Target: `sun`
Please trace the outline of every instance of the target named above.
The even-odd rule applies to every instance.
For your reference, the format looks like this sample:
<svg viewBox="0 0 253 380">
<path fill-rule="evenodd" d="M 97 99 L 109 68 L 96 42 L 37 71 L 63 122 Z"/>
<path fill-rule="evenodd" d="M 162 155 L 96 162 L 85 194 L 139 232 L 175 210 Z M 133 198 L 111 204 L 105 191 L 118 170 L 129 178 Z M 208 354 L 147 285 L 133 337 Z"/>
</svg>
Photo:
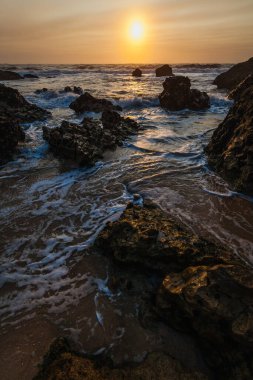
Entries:
<svg viewBox="0 0 253 380">
<path fill-rule="evenodd" d="M 138 42 L 142 40 L 143 40 L 144 36 L 145 29 L 144 24 L 142 21 L 138 20 L 135 20 L 131 22 L 129 30 L 129 35 L 132 41 Z"/>
</svg>

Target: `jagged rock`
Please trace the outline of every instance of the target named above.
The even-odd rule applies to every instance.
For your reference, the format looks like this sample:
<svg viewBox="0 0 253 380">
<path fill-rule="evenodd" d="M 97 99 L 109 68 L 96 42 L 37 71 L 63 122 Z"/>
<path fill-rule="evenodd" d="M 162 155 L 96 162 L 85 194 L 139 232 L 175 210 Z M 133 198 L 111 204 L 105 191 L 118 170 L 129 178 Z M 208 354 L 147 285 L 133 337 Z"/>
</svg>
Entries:
<svg viewBox="0 0 253 380">
<path fill-rule="evenodd" d="M 17 73 L 10 71 L 0 70 L 0 81 L 9 80 L 19 80 L 23 79 L 23 77 Z"/>
<path fill-rule="evenodd" d="M 17 146 L 19 141 L 23 141 L 25 138 L 25 134 L 24 132 L 17 122 L 9 120 L 10 121 L 6 120 L 0 114 L 0 161 L 3 160 L 9 159 Z"/>
<path fill-rule="evenodd" d="M 172 68 L 167 64 L 165 65 L 164 65 L 156 69 L 156 77 L 168 76 L 172 76 L 174 75 L 172 71 Z"/>
<path fill-rule="evenodd" d="M 44 360 L 38 374 L 33 380 L 127 380 L 150 380 L 154 379 L 159 380 L 207 380 L 207 376 L 196 371 L 191 371 L 183 367 L 181 363 L 175 359 L 163 353 L 154 353 L 149 355 L 141 364 L 136 365 L 126 365 L 122 368 L 113 368 L 109 360 L 102 359 L 98 357 L 88 358 L 77 353 L 72 350 L 68 341 L 64 338 L 58 338 L 50 347 L 48 353 L 45 355 Z"/>
<path fill-rule="evenodd" d="M 132 76 L 137 77 L 141 77 L 142 75 L 142 71 L 138 68 L 137 68 L 132 72 Z"/>
<path fill-rule="evenodd" d="M 67 86 L 64 88 L 64 92 L 72 92 L 73 91 L 71 87 L 70 86 Z"/>
<path fill-rule="evenodd" d="M 206 148 L 205 151 L 208 157 L 209 165 L 231 184 L 235 190 L 253 195 L 253 85 L 251 85 L 239 95 L 236 98 L 235 104 L 231 108 L 227 116 L 214 132 L 210 142 Z"/>
<path fill-rule="evenodd" d="M 233 253 L 190 232 L 187 228 L 171 219 L 161 210 L 148 202 L 144 202 L 143 207 L 130 204 L 124 212 L 118 221 L 108 223 L 95 242 L 94 248 L 101 253 L 112 256 L 115 260 L 129 267 L 139 268 L 139 271 L 153 270 L 162 274 L 163 281 L 158 289 L 153 309 L 157 316 L 170 326 L 197 336 L 208 364 L 213 370 L 217 379 L 226 379 L 241 380 L 253 378 L 253 367 L 251 358 L 253 350 L 253 271 Z"/>
<path fill-rule="evenodd" d="M 76 99 L 71 103 L 69 107 L 78 113 L 89 112 L 102 112 L 106 110 L 115 110 L 122 111 L 121 107 L 113 105 L 112 102 L 109 101 L 105 99 L 99 99 L 94 97 L 86 91 L 85 93 Z"/>
<path fill-rule="evenodd" d="M 166 79 L 163 84 L 164 90 L 159 97 L 161 107 L 168 109 L 172 111 L 180 110 L 186 108 L 195 110 L 199 110 L 204 109 L 210 107 L 210 102 L 207 93 L 194 89 L 190 89 L 191 85 L 190 78 L 183 76 L 173 76 Z"/>
<path fill-rule="evenodd" d="M 240 83 L 239 84 L 236 88 L 229 93 L 228 98 L 231 100 L 238 100 L 244 91 L 249 87 L 253 85 L 253 74 L 250 74 Z"/>
<path fill-rule="evenodd" d="M 37 120 L 43 120 L 51 115 L 51 113 L 26 101 L 24 97 L 16 90 L 6 86 L 0 83 L 0 113 L 2 118 L 8 121 L 11 120 L 26 122 L 29 122 Z"/>
<path fill-rule="evenodd" d="M 52 150 L 59 156 L 73 160 L 82 165 L 94 163 L 97 159 L 101 158 L 105 150 L 112 149 L 121 144 L 126 137 L 138 131 L 139 127 L 137 123 L 131 119 L 122 117 L 114 111 L 104 111 L 102 115 L 101 121 L 87 118 L 84 119 L 81 125 L 76 124 L 63 121 L 61 126 L 56 128 L 51 129 L 47 127 L 43 127 L 43 136 L 45 140 L 47 140 Z"/>
<path fill-rule="evenodd" d="M 46 88 L 41 88 L 43 89 L 39 89 L 35 90 L 36 95 L 37 94 L 39 94 L 43 93 L 48 92 L 48 89 Z"/>
<path fill-rule="evenodd" d="M 40 78 L 36 75 L 32 74 L 26 74 L 25 73 L 24 78 L 31 79 L 37 79 Z"/>
<path fill-rule="evenodd" d="M 230 90 L 234 89 L 237 85 L 245 79 L 249 74 L 253 74 L 253 57 L 248 60 L 248 61 L 237 64 L 232 67 L 227 71 L 223 73 L 222 73 L 216 77 L 213 83 L 219 88 L 224 88 Z"/>
</svg>

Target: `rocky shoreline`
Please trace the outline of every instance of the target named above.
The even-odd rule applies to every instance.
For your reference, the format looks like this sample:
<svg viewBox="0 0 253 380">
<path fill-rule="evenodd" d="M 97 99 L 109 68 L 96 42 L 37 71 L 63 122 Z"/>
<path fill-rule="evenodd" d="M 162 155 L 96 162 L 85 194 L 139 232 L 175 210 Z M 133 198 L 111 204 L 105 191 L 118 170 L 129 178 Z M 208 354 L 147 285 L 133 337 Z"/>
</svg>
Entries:
<svg viewBox="0 0 253 380">
<path fill-rule="evenodd" d="M 167 326 L 195 336 L 205 356 L 206 363 L 211 375 L 203 373 L 190 373 L 179 363 L 171 364 L 172 359 L 162 353 L 154 353 L 155 360 L 151 367 L 151 371 L 158 374 L 156 379 L 165 379 L 167 364 L 172 372 L 171 379 L 205 379 L 209 378 L 243 380 L 252 378 L 253 374 L 251 355 L 253 348 L 253 290 L 252 269 L 229 251 L 191 233 L 187 228 L 171 219 L 160 209 L 149 201 L 145 201 L 142 207 L 130 203 L 118 221 L 108 223 L 105 228 L 99 235 L 91 249 L 112 258 L 116 265 L 120 264 L 121 269 L 109 285 L 114 291 L 125 282 L 125 292 L 134 287 L 134 278 L 130 268 L 149 275 L 157 274 L 160 279 L 153 289 L 154 295 L 146 302 L 143 310 L 139 317 L 148 328 L 162 320 Z M 109 356 L 98 359 L 80 356 L 70 349 L 67 342 L 60 340 L 61 344 L 55 343 L 46 356 L 36 380 L 63 379 L 112 379 L 116 378 L 143 379 L 151 379 L 145 370 L 151 361 L 150 356 L 140 365 L 133 369 L 132 364 L 116 370 L 112 363 L 109 367 L 104 364 L 110 362 Z M 173 373 L 174 365 L 179 369 Z M 157 365 L 161 359 L 163 364 Z"/>
</svg>

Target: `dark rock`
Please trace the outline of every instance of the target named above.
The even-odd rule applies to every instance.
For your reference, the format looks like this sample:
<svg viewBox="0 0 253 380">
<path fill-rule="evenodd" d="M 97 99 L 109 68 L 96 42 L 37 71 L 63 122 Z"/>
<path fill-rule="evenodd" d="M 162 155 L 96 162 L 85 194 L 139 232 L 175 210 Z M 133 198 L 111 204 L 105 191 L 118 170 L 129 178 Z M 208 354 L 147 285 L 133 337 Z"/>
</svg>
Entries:
<svg viewBox="0 0 253 380">
<path fill-rule="evenodd" d="M 208 364 L 213 370 L 217 379 L 226 379 L 241 380 L 253 378 L 252 354 L 253 350 L 253 273 L 250 267 L 231 252 L 195 235 L 182 225 L 177 223 L 152 204 L 144 202 L 144 207 L 129 205 L 118 221 L 108 223 L 103 231 L 99 235 L 94 246 L 99 252 L 112 256 L 116 261 L 143 271 L 147 269 L 162 273 L 163 280 L 157 291 L 154 307 L 154 311 L 159 318 L 170 326 L 197 336 Z"/>
<path fill-rule="evenodd" d="M 113 105 L 112 102 L 109 101 L 105 99 L 97 99 L 87 92 L 85 92 L 85 93 L 76 99 L 71 103 L 69 107 L 78 113 L 89 112 L 102 112 L 106 110 L 115 110 L 122 111 L 121 107 Z"/>
<path fill-rule="evenodd" d="M 228 98 L 231 100 L 238 100 L 244 91 L 249 87 L 253 85 L 253 74 L 250 74 L 240 83 L 239 84 L 236 88 L 229 93 Z"/>
<path fill-rule="evenodd" d="M 48 89 L 46 88 L 41 88 L 43 89 L 39 89 L 35 90 L 36 95 L 37 94 L 39 94 L 43 93 L 48 92 Z"/>
<path fill-rule="evenodd" d="M 9 80 L 18 80 L 23 79 L 23 77 L 17 73 L 10 71 L 0 70 L 0 81 Z"/>
<path fill-rule="evenodd" d="M 26 74 L 25 73 L 24 78 L 31 79 L 37 79 L 40 78 L 36 75 L 32 74 Z"/>
<path fill-rule="evenodd" d="M 64 88 L 64 92 L 72 92 L 73 91 L 71 87 L 70 86 L 67 86 Z"/>
<path fill-rule="evenodd" d="M 24 132 L 17 122 L 9 120 L 10 121 L 6 120 L 0 114 L 0 160 L 5 160 L 11 158 L 11 156 L 17 146 L 19 141 L 23 141 L 25 138 L 25 134 Z"/>
<path fill-rule="evenodd" d="M 173 76 L 174 74 L 172 72 L 172 68 L 167 64 L 165 65 L 164 65 L 156 69 L 156 77 L 169 76 Z"/>
<path fill-rule="evenodd" d="M 166 79 L 163 84 L 164 90 L 159 97 L 161 107 L 168 109 L 172 111 L 180 110 L 186 108 L 197 110 L 204 109 L 210 107 L 209 97 L 205 92 L 201 92 L 195 89 L 190 89 L 191 85 L 190 78 L 183 76 L 173 76 Z"/>
<path fill-rule="evenodd" d="M 61 126 L 56 128 L 51 129 L 47 127 L 43 127 L 43 136 L 45 140 L 47 140 L 52 150 L 58 155 L 65 158 L 73 160 L 82 165 L 90 164 L 94 163 L 97 159 L 101 158 L 105 150 L 109 149 L 113 149 L 117 146 L 122 144 L 123 140 L 131 134 L 133 134 L 137 132 L 139 128 L 138 124 L 131 119 L 122 117 L 114 111 L 107 111 L 103 112 L 101 121 L 87 118 L 84 119 L 81 125 L 76 124 L 63 121 Z"/>
<path fill-rule="evenodd" d="M 75 94 L 82 95 L 83 93 L 83 89 L 81 87 L 75 86 L 74 87 L 73 91 Z"/>
<path fill-rule="evenodd" d="M 16 90 L 6 86 L 0 83 L 0 114 L 3 119 L 9 121 L 11 120 L 23 122 L 29 122 L 37 120 L 43 120 L 51 115 L 51 113 L 26 101 L 24 97 Z"/>
<path fill-rule="evenodd" d="M 215 169 L 219 174 L 229 182 L 230 182 L 234 189 L 238 191 L 253 195 L 253 84 L 243 91 L 241 95 L 236 99 L 235 103 L 231 108 L 227 116 L 214 132 L 210 142 L 206 148 L 205 151 L 208 157 L 208 161 L 211 167 Z"/>
<path fill-rule="evenodd" d="M 66 338 L 60 337 L 53 342 L 50 347 L 48 352 L 45 356 L 38 374 L 33 380 L 127 380 L 150 380 L 154 379 L 159 380 L 208 380 L 204 374 L 184 368 L 179 361 L 163 353 L 153 353 L 147 356 L 143 363 L 136 365 L 127 364 L 121 368 L 114 368 L 112 367 L 110 358 L 92 357 L 88 357 L 78 354 L 71 348 L 69 343 Z"/>
<path fill-rule="evenodd" d="M 216 77 L 213 83 L 219 88 L 224 88 L 230 90 L 234 89 L 241 82 L 250 74 L 253 74 L 253 57 L 248 60 L 248 61 L 237 64 L 232 67 L 227 71 L 223 73 L 222 73 Z"/>
<path fill-rule="evenodd" d="M 138 68 L 137 68 L 132 72 L 132 76 L 137 77 L 141 77 L 142 75 L 142 71 Z"/>
</svg>

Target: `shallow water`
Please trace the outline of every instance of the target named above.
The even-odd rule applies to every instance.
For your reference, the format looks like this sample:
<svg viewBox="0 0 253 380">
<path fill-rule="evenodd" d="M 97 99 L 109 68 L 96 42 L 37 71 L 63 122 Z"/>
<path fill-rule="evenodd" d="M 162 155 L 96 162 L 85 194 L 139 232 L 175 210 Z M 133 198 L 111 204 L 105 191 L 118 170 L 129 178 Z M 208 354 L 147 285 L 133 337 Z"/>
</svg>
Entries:
<svg viewBox="0 0 253 380">
<path fill-rule="evenodd" d="M 178 112 L 166 112 L 159 107 L 157 97 L 162 89 L 163 78 L 155 78 L 153 65 L 144 66 L 144 76 L 138 80 L 131 76 L 132 66 L 94 65 L 79 69 L 75 66 L 39 66 L 31 67 L 41 79 L 5 82 L 17 89 L 30 101 L 51 111 L 54 117 L 46 122 L 38 122 L 25 125 L 26 139 L 15 159 L 0 168 L 0 203 L 1 209 L 0 232 L 0 289 L 1 295 L 0 312 L 2 332 L 6 337 L 13 327 L 18 328 L 24 321 L 44 316 L 78 341 L 84 350 L 97 351 L 111 348 L 116 341 L 124 340 L 125 327 L 118 325 L 119 333 L 115 338 L 104 326 L 118 307 L 117 296 L 111 294 L 107 288 L 108 272 L 106 267 L 108 263 L 101 258 L 91 258 L 85 251 L 108 220 L 117 219 L 129 200 L 137 193 L 154 201 L 171 215 L 185 223 L 196 233 L 227 246 L 250 263 L 253 264 L 253 199 L 232 191 L 227 183 L 209 169 L 203 151 L 209 140 L 213 131 L 224 118 L 231 104 L 226 98 L 226 93 L 219 91 L 212 84 L 213 79 L 228 67 L 209 68 L 173 66 L 174 73 L 188 75 L 192 82 L 192 87 L 207 91 L 211 98 L 211 107 L 209 111 L 197 112 L 186 110 Z M 105 97 L 122 106 L 124 114 L 132 117 L 146 128 L 137 136 L 132 137 L 114 152 L 107 152 L 104 158 L 93 167 L 79 168 L 72 163 L 54 158 L 42 138 L 42 125 L 57 126 L 64 119 L 76 121 L 80 120 L 68 106 L 77 95 L 60 93 L 67 86 L 77 85 L 97 96 Z M 87 343 L 89 339 L 94 340 L 100 326 L 107 338 L 94 344 Z M 45 94 L 35 95 L 34 90 L 46 87 L 52 91 Z M 20 65 L 17 70 L 22 74 L 32 71 Z M 84 338 L 84 331 L 94 332 L 88 340 Z M 109 313 L 103 312 L 108 305 L 115 311 Z"/>
</svg>

